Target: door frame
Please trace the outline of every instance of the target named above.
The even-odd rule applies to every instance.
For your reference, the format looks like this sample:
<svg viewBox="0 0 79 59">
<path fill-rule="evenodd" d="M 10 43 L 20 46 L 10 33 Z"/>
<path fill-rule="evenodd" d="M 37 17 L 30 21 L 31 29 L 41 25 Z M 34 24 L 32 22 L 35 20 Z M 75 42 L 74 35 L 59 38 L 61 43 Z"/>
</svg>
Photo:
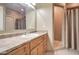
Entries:
<svg viewBox="0 0 79 59">
<path fill-rule="evenodd" d="M 63 8 L 64 11 L 64 6 L 63 6 L 53 3 L 53 31 L 54 35 L 53 33 L 54 37 L 53 44 L 54 47 L 55 35 L 55 31 L 54 24 L 55 26 L 54 19 L 54 6 L 60 7 Z M 62 28 L 61 30 L 61 35 L 62 47 L 60 49 L 64 48 L 66 46 L 65 33 L 63 33 L 64 35 L 63 39 L 64 38 L 63 40 L 62 37 Z M 64 24 L 63 22 L 64 26 L 61 26 L 65 28 L 65 11 L 63 15 L 64 15 L 64 19 L 63 17 L 64 21 L 63 19 Z M 63 29 L 64 31 L 66 30 L 64 29 Z"/>
</svg>

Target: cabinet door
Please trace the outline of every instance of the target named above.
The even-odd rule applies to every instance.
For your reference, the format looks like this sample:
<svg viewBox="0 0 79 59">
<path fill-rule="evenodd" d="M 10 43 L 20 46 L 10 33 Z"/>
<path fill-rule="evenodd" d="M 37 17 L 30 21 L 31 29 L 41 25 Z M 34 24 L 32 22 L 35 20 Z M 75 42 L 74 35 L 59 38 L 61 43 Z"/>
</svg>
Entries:
<svg viewBox="0 0 79 59">
<path fill-rule="evenodd" d="M 48 39 L 48 35 L 46 33 L 44 36 L 44 40 L 47 41 Z"/>
<path fill-rule="evenodd" d="M 37 47 L 38 49 L 37 48 L 38 52 L 38 55 L 40 55 L 44 54 L 43 43 L 43 42 Z"/>
<path fill-rule="evenodd" d="M 38 44 L 38 43 L 37 39 L 35 39 L 30 42 L 30 46 L 31 50 L 37 46 Z"/>
<path fill-rule="evenodd" d="M 43 44 L 44 54 L 47 50 L 47 41 L 44 41 Z"/>
<path fill-rule="evenodd" d="M 30 46 L 28 42 L 26 45 L 25 43 L 25 51 L 26 55 L 29 55 L 30 53 Z"/>
<path fill-rule="evenodd" d="M 37 55 L 38 54 L 37 47 L 35 48 L 31 51 L 31 55 Z"/>
<path fill-rule="evenodd" d="M 30 45 L 31 47 L 29 48 L 33 49 L 34 48 L 43 41 L 43 38 L 41 37 L 40 37 L 36 38 L 36 39 L 31 41 Z"/>
<path fill-rule="evenodd" d="M 48 41 L 48 35 L 46 35 L 48 34 L 44 35 L 44 39 L 43 43 L 44 45 L 43 46 L 44 50 L 44 54 L 48 49 L 48 43 L 47 45 Z"/>
<path fill-rule="evenodd" d="M 25 55 L 26 54 L 24 48 L 25 50 L 25 46 L 21 46 L 23 47 L 18 48 L 15 50 L 9 53 L 9 55 Z"/>
</svg>

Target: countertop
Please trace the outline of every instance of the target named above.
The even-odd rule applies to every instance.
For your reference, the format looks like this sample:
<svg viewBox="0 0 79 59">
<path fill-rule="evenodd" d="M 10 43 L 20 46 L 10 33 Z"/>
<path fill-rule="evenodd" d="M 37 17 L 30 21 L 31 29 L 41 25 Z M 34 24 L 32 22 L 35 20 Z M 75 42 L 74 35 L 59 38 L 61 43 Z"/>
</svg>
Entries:
<svg viewBox="0 0 79 59">
<path fill-rule="evenodd" d="M 10 35 L 8 34 L 12 35 L 11 34 L 23 33 L 27 31 L 25 30 L 17 30 L 13 31 L 8 31 L 0 32 L 0 36 L 3 35 Z"/>
<path fill-rule="evenodd" d="M 13 49 L 14 49 L 18 46 L 26 42 L 29 42 L 35 38 L 36 38 L 47 33 L 48 32 L 34 32 L 36 33 L 31 33 L 23 35 L 21 35 L 13 37 L 2 39 L 0 39 L 0 54 L 5 54 L 9 52 Z"/>
</svg>

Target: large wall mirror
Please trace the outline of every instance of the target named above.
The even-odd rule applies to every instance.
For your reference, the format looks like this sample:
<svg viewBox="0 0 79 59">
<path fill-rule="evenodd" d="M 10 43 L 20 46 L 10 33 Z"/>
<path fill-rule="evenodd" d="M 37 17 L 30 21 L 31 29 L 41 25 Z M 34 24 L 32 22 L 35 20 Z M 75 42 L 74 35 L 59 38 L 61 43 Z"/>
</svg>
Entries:
<svg viewBox="0 0 79 59">
<path fill-rule="evenodd" d="M 30 31 L 35 31 L 36 30 L 35 23 L 35 9 L 34 5 L 30 4 L 29 6 L 29 4 L 21 3 L 0 3 L 0 34 L 8 32 L 14 32 L 27 31 L 25 32 Z M 31 6 L 32 6 L 32 7 L 31 8 Z"/>
</svg>

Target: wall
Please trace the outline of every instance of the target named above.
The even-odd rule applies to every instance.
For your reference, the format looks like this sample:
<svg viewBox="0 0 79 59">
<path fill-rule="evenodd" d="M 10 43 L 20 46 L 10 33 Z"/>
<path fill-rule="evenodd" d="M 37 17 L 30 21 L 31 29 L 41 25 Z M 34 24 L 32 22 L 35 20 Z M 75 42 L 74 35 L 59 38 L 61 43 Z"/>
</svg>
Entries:
<svg viewBox="0 0 79 59">
<path fill-rule="evenodd" d="M 35 30 L 35 10 L 32 10 L 26 13 L 26 29 L 31 31 Z"/>
<path fill-rule="evenodd" d="M 4 12 L 4 9 L 1 5 L 0 7 L 0 31 L 3 31 L 4 29 L 4 23 L 3 25 L 4 21 L 4 17 L 3 19 Z"/>
<path fill-rule="evenodd" d="M 52 11 L 53 11 L 52 7 L 53 8 L 51 3 L 40 3 L 38 4 L 37 5 L 37 31 L 47 31 L 49 36 L 50 41 L 49 42 L 49 50 L 52 50 L 53 48 L 53 17 L 52 19 L 53 15 L 52 17 L 53 13 Z"/>
<path fill-rule="evenodd" d="M 57 40 L 61 41 L 61 37 L 62 29 L 62 23 L 64 19 L 64 8 L 58 6 L 54 6 L 54 22 L 55 26 L 54 24 L 55 32 L 55 40 Z"/>
</svg>

